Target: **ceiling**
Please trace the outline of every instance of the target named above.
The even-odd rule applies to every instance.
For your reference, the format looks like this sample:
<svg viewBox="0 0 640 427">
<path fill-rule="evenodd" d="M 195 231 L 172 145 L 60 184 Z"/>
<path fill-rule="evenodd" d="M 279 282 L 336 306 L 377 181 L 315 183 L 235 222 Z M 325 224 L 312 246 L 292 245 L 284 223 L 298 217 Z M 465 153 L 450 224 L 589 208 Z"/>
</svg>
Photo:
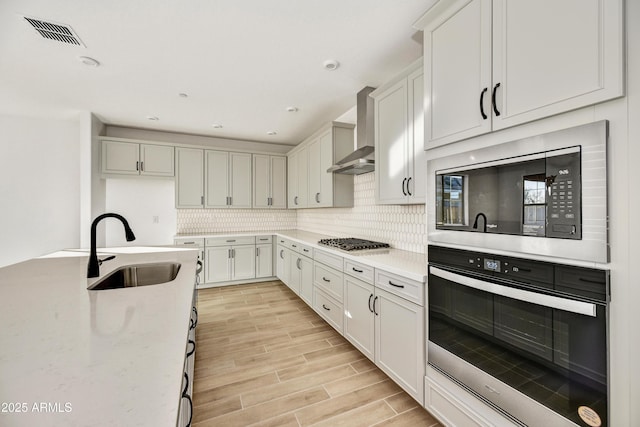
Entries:
<svg viewBox="0 0 640 427">
<path fill-rule="evenodd" d="M 422 33 L 412 28 L 412 24 L 433 4 L 434 0 L 20 0 L 1 0 L 0 5 L 0 114 L 40 116 L 59 118 L 75 117 L 79 111 L 91 111 L 105 124 L 283 144 L 297 144 L 325 123 L 336 119 L 355 105 L 357 93 L 363 86 L 378 86 L 422 55 Z M 78 46 L 45 39 L 25 20 L 24 16 L 70 26 L 86 46 Z M 87 66 L 79 60 L 82 55 L 99 61 L 99 67 Z M 322 63 L 330 59 L 339 61 L 339 68 L 327 71 Z M 298 112 L 288 112 L 287 107 L 296 107 Z"/>
</svg>

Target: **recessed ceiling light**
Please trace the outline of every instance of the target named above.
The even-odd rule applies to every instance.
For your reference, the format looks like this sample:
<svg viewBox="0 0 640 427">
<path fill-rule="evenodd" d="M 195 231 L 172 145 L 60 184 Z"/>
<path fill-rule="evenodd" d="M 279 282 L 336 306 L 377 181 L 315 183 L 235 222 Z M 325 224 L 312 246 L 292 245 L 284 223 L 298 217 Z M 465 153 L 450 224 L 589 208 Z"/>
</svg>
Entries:
<svg viewBox="0 0 640 427">
<path fill-rule="evenodd" d="M 272 136 L 277 134 L 277 132 L 275 131 L 268 131 L 267 134 L 268 135 Z"/>
<path fill-rule="evenodd" d="M 178 96 L 183 98 L 187 98 L 188 96 L 188 94 L 186 93 L 179 93 Z"/>
<path fill-rule="evenodd" d="M 217 124 L 212 124 L 212 127 L 216 129 L 219 129 L 224 127 L 220 124 L 215 123 Z"/>
<path fill-rule="evenodd" d="M 78 58 L 82 64 L 83 63 L 85 65 L 94 67 L 98 67 L 100 65 L 99 61 L 96 60 L 90 57 L 84 56 L 79 56 Z"/>
<path fill-rule="evenodd" d="M 151 121 L 157 121 L 160 119 L 156 116 L 147 116 L 146 118 Z"/>
<path fill-rule="evenodd" d="M 289 112 L 295 112 L 299 111 L 298 107 L 290 106 L 286 108 L 286 111 Z"/>
<path fill-rule="evenodd" d="M 329 71 L 332 71 L 338 68 L 340 64 L 339 63 L 337 60 L 326 60 L 323 64 L 324 68 Z"/>
</svg>

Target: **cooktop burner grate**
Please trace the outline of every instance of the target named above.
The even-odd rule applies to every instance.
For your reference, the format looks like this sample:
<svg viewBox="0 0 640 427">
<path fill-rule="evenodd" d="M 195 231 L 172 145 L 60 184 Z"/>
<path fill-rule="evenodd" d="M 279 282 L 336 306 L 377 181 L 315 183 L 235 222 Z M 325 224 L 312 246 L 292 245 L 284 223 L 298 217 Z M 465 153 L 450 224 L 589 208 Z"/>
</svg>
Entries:
<svg viewBox="0 0 640 427">
<path fill-rule="evenodd" d="M 370 249 L 389 248 L 389 244 L 361 239 L 353 238 L 335 238 L 331 239 L 322 239 L 317 243 L 324 245 L 337 248 L 345 251 L 364 250 Z"/>
</svg>

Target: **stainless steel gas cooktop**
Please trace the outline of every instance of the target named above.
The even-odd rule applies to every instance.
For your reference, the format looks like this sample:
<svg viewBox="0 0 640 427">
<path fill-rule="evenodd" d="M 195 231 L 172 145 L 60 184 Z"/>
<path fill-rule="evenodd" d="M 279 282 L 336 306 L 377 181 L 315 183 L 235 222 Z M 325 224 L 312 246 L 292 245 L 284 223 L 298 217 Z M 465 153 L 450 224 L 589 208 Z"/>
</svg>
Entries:
<svg viewBox="0 0 640 427">
<path fill-rule="evenodd" d="M 384 248 L 390 248 L 389 244 L 373 241 L 361 239 L 353 238 L 334 238 L 330 239 L 321 239 L 318 243 L 322 245 L 333 247 L 343 250 L 347 251 L 364 250 Z"/>
</svg>

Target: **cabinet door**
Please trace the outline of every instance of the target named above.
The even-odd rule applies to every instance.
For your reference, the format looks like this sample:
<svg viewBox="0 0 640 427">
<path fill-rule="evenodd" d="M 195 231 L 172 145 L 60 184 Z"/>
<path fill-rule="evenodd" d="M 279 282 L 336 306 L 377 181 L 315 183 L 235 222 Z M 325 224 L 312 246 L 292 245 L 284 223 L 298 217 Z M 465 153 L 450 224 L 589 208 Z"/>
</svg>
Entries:
<svg viewBox="0 0 640 427">
<path fill-rule="evenodd" d="M 419 402 L 423 402 L 425 361 L 424 354 L 425 343 L 424 326 L 424 307 L 408 301 L 390 293 L 376 288 L 375 317 L 375 342 L 376 364 Z"/>
<path fill-rule="evenodd" d="M 288 285 L 292 291 L 299 295 L 300 294 L 301 272 L 302 268 L 301 263 L 301 256 L 294 252 L 290 250 L 289 276 L 290 281 Z"/>
<path fill-rule="evenodd" d="M 271 208 L 285 209 L 287 206 L 287 176 L 286 174 L 287 170 L 286 165 L 287 160 L 286 157 L 271 156 L 270 159 L 271 197 Z"/>
<path fill-rule="evenodd" d="M 309 198 L 309 178 L 310 174 L 309 169 L 309 148 L 305 147 L 298 152 L 298 170 L 297 174 L 298 178 L 298 200 L 297 207 L 305 208 L 311 205 Z"/>
<path fill-rule="evenodd" d="M 231 275 L 231 280 L 242 280 L 255 278 L 256 264 L 255 245 L 244 245 L 242 246 L 234 246 L 231 248 L 232 252 L 232 261 L 231 266 L 232 270 Z"/>
<path fill-rule="evenodd" d="M 130 175 L 139 175 L 139 144 L 113 141 L 102 141 L 102 158 L 101 160 L 103 173 L 108 173 Z"/>
<path fill-rule="evenodd" d="M 533 2 L 508 2 L 504 0 L 495 0 L 493 10 L 493 85 L 501 84 L 497 91 L 499 116 L 493 117 L 493 129 L 500 129 L 606 100 L 623 94 L 621 47 L 622 34 L 619 19 L 622 1 L 566 0 L 560 2 L 549 0 L 540 0 Z"/>
<path fill-rule="evenodd" d="M 344 303 L 346 316 L 345 317 L 344 335 L 348 340 L 366 356 L 374 362 L 375 338 L 375 317 L 372 310 L 372 306 L 374 295 L 374 287 L 360 280 L 345 275 L 345 294 Z"/>
<path fill-rule="evenodd" d="M 251 208 L 252 198 L 252 155 L 247 153 L 230 153 L 230 189 L 229 193 L 230 199 L 230 206 L 234 208 Z"/>
<path fill-rule="evenodd" d="M 270 156 L 266 155 L 257 155 L 253 154 L 253 208 L 269 208 L 269 200 L 271 192 L 270 184 Z"/>
<path fill-rule="evenodd" d="M 273 276 L 273 244 L 266 244 L 256 245 L 256 258 L 255 271 L 256 269 L 255 277 L 258 278 L 270 277 Z"/>
<path fill-rule="evenodd" d="M 176 173 L 175 192 L 176 208 L 202 208 L 204 201 L 204 151 L 200 149 L 182 148 L 176 148 Z"/>
<path fill-rule="evenodd" d="M 231 254 L 231 246 L 221 246 L 217 247 L 207 248 L 205 261 L 206 267 L 206 282 L 211 283 L 222 282 L 231 280 L 230 268 Z"/>
<path fill-rule="evenodd" d="M 298 160 L 300 152 L 292 154 L 287 157 L 287 167 L 288 171 L 287 178 L 287 192 L 288 208 L 290 209 L 297 208 L 298 200 L 299 199 L 298 192 L 299 183 L 298 168 Z"/>
<path fill-rule="evenodd" d="M 205 208 L 223 208 L 228 206 L 229 176 L 229 153 L 220 151 L 206 150 L 205 153 L 206 158 L 205 203 Z"/>
<path fill-rule="evenodd" d="M 308 207 L 317 207 L 321 205 L 321 201 L 320 197 L 322 192 L 321 187 L 322 183 L 321 168 L 321 157 L 322 153 L 321 140 L 316 138 L 308 147 Z"/>
<path fill-rule="evenodd" d="M 406 149 L 407 145 L 408 107 L 406 78 L 375 97 L 375 135 L 376 147 L 375 151 L 376 173 L 376 196 L 378 204 L 394 204 L 403 203 L 406 198 L 406 183 L 408 179 L 406 166 L 407 156 Z"/>
<path fill-rule="evenodd" d="M 299 264 L 300 268 L 300 281 L 299 294 L 302 299 L 308 304 L 312 307 L 313 301 L 313 261 L 309 258 L 302 256 L 301 255 Z"/>
<path fill-rule="evenodd" d="M 424 78 L 422 69 L 421 69 L 409 75 L 407 79 L 409 99 L 409 128 L 407 153 L 408 157 L 408 172 L 409 180 L 407 184 L 407 191 L 409 194 L 408 203 L 426 203 L 426 198 L 427 162 L 424 147 Z"/>
<path fill-rule="evenodd" d="M 452 142 L 489 132 L 491 128 L 492 63 L 491 56 L 492 29 L 491 22 L 491 0 L 471 0 L 452 2 L 450 9 L 429 23 L 424 29 L 425 114 L 426 148 L 432 148 Z M 527 37 L 535 39 L 534 34 L 546 31 L 538 26 L 534 33 L 529 33 Z M 554 9 L 547 9 L 547 14 L 552 14 Z"/>
<path fill-rule="evenodd" d="M 279 244 L 276 248 L 276 276 L 285 284 L 289 282 L 289 265 L 287 261 L 287 255 L 286 253 L 288 250 Z"/>
<path fill-rule="evenodd" d="M 323 207 L 329 207 L 333 206 L 333 173 L 328 173 L 327 169 L 333 165 L 333 140 L 332 129 L 319 137 L 320 151 L 320 163 L 319 170 L 320 194 L 318 198 L 319 201 L 318 206 Z"/>
<path fill-rule="evenodd" d="M 140 147 L 140 175 L 157 176 L 174 176 L 174 146 L 168 146 L 141 144 Z"/>
</svg>

